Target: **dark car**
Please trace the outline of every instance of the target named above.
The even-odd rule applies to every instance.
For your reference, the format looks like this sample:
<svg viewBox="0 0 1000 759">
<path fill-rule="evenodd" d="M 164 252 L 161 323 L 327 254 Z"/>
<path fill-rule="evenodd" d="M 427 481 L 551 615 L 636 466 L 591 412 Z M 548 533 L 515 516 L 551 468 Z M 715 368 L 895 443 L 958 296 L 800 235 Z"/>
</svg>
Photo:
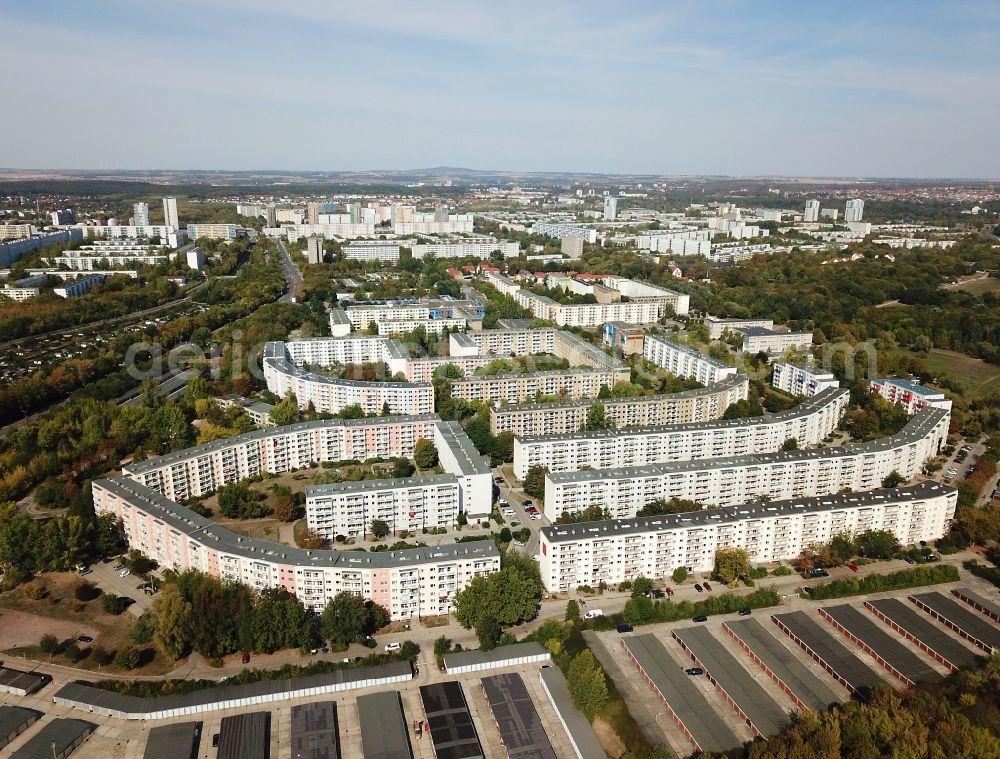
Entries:
<svg viewBox="0 0 1000 759">
<path fill-rule="evenodd" d="M 709 583 L 707 582 L 706 581 L 703 585 L 704 589 L 707 591 L 711 591 L 712 589 Z"/>
<path fill-rule="evenodd" d="M 652 598 L 659 599 L 664 599 L 665 595 L 664 591 L 657 589 L 653 589 L 650 594 Z M 667 593 L 672 593 L 671 589 L 667 589 Z"/>
<path fill-rule="evenodd" d="M 744 608 L 739 610 L 739 612 L 738 612 L 740 616 L 746 616 L 751 615 L 753 609 L 749 608 Z"/>
<path fill-rule="evenodd" d="M 904 559 L 907 563 L 912 565 L 917 563 L 913 557 L 909 556 L 905 556 Z"/>
<path fill-rule="evenodd" d="M 703 587 L 700 583 L 695 585 L 695 587 L 696 591 L 700 593 L 705 589 Z"/>
<path fill-rule="evenodd" d="M 628 633 L 633 631 L 633 627 L 628 624 L 622 624 L 618 625 L 616 629 L 618 633 Z"/>
<path fill-rule="evenodd" d="M 936 555 L 933 554 L 926 557 L 926 561 L 929 562 L 936 562 L 940 561 L 940 557 Z"/>
<path fill-rule="evenodd" d="M 698 623 L 702 622 L 706 622 L 709 618 L 705 615 L 699 615 L 692 618 L 692 621 Z"/>
<path fill-rule="evenodd" d="M 212 746 L 216 748 L 220 747 L 219 746 L 220 740 L 220 735 L 221 734 L 217 733 L 213 735 L 212 742 Z"/>
<path fill-rule="evenodd" d="M 829 573 L 825 569 L 821 568 L 812 568 L 811 573 L 812 577 L 828 577 Z"/>
<path fill-rule="evenodd" d="M 86 643 L 90 643 L 94 641 L 93 637 L 86 635 L 81 635 L 78 637 L 78 641 L 81 642 Z"/>
<path fill-rule="evenodd" d="M 522 507 L 526 508 L 532 505 L 531 501 L 530 500 L 526 500 L 522 502 Z"/>
<path fill-rule="evenodd" d="M 685 669 L 685 673 L 690 676 L 697 676 L 703 674 L 703 670 L 698 667 L 693 667 Z"/>
</svg>

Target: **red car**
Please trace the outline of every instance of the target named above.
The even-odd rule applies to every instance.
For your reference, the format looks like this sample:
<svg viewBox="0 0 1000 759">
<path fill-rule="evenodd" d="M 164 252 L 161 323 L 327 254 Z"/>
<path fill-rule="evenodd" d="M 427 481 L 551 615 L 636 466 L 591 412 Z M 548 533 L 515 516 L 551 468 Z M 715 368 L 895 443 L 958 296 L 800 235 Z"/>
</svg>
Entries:
<svg viewBox="0 0 1000 759">
<path fill-rule="evenodd" d="M 853 563 L 847 563 L 846 566 L 853 572 L 857 573 L 859 570 L 858 566 Z"/>
<path fill-rule="evenodd" d="M 665 590 L 668 597 L 672 597 L 674 594 L 673 588 L 667 587 L 666 586 Z"/>
<path fill-rule="evenodd" d="M 250 662 L 250 654 L 244 651 L 241 655 L 241 660 L 243 664 L 246 664 Z"/>
</svg>

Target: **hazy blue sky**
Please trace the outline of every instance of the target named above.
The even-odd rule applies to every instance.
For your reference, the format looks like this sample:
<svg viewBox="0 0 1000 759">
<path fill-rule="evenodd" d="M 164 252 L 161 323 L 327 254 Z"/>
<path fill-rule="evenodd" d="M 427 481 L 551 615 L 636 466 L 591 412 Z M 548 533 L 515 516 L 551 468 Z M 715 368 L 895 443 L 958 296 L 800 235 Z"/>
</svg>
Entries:
<svg viewBox="0 0 1000 759">
<path fill-rule="evenodd" d="M 1000 177 L 1000 2 L 795 1 L 659 2 L 537 0 L 469 1 L 179 0 L 157 3 L 132 0 L 4 0 L 0 5 L 0 70 L 6 72 L 0 167 L 292 169 L 416 168 L 445 165 L 490 169 L 713 174 Z"/>
</svg>

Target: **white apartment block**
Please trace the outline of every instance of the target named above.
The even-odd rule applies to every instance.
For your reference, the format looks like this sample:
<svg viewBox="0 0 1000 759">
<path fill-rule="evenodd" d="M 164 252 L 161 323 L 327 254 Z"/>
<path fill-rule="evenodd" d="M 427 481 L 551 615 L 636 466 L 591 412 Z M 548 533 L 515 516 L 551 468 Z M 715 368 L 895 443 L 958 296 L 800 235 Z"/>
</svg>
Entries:
<svg viewBox="0 0 1000 759">
<path fill-rule="evenodd" d="M 585 423 L 588 411 L 593 404 L 599 403 L 604 406 L 606 415 L 618 429 L 629 427 L 677 424 L 706 421 L 721 417 L 728 406 L 747 397 L 749 380 L 743 375 L 730 375 L 714 385 L 673 394 L 550 403 L 532 403 L 495 407 L 491 409 L 491 431 L 494 436 L 506 431 L 521 437 L 565 434 L 579 431 Z"/>
<path fill-rule="evenodd" d="M 573 590 L 581 585 L 597 586 L 602 582 L 612 585 L 639 577 L 658 579 L 669 577 L 678 566 L 694 572 L 711 571 L 716 550 L 730 548 L 746 549 L 753 564 L 793 560 L 812 543 L 827 542 L 843 531 L 855 535 L 868 530 L 885 530 L 893 533 L 903 546 L 936 539 L 947 533 L 957 505 L 957 490 L 928 480 L 909 487 L 736 505 L 713 510 L 652 517 L 542 527 L 540 537 L 539 560 L 543 584 L 549 592 Z"/>
<path fill-rule="evenodd" d="M 32 226 L 29 224 L 0 224 L 0 241 L 24 239 L 32 236 Z"/>
<path fill-rule="evenodd" d="M 832 373 L 823 371 L 811 364 L 794 364 L 786 362 L 778 362 L 773 364 L 772 387 L 794 395 L 810 397 L 823 392 L 831 388 L 839 388 L 839 382 Z"/>
<path fill-rule="evenodd" d="M 629 381 L 631 371 L 627 366 L 619 369 L 587 369 L 544 371 L 521 374 L 504 374 L 485 376 L 468 376 L 462 379 L 451 380 L 451 396 L 468 401 L 482 400 L 492 404 L 514 404 L 542 396 L 559 396 L 566 399 L 595 398 L 604 386 L 610 391 L 618 381 Z"/>
<path fill-rule="evenodd" d="M 487 237 L 476 237 L 466 239 L 414 244 L 411 249 L 413 257 L 420 259 L 429 254 L 433 255 L 437 258 L 454 258 L 475 257 L 481 259 L 488 259 L 494 251 L 499 251 L 505 257 L 517 257 L 520 253 L 520 245 L 515 242 L 503 242 Z"/>
<path fill-rule="evenodd" d="M 348 306 L 344 309 L 353 328 L 357 330 L 367 329 L 372 323 L 377 324 L 383 321 L 399 321 L 422 320 L 430 319 L 430 307 L 420 304 L 365 304 Z"/>
<path fill-rule="evenodd" d="M 678 498 L 723 506 L 748 502 L 758 498 L 781 499 L 840 492 L 845 489 L 860 491 L 876 489 L 891 472 L 896 471 L 908 480 L 920 474 L 926 461 L 938 454 L 947 437 L 950 413 L 944 409 L 929 408 L 917 413 L 898 434 L 871 442 L 819 449 L 726 457 L 703 461 L 688 461 L 604 470 L 554 473 L 546 475 L 544 507 L 546 516 L 554 522 L 563 512 L 576 513 L 592 505 L 598 505 L 609 510 L 613 518 L 630 518 L 652 500 Z"/>
<path fill-rule="evenodd" d="M 453 609 L 453 596 L 477 575 L 499 571 L 500 553 L 492 540 L 389 552 L 362 552 L 323 550 L 305 550 L 238 535 L 143 486 L 122 477 L 96 481 L 93 486 L 96 513 L 113 513 L 123 528 L 129 547 L 138 549 L 164 567 L 179 571 L 197 569 L 222 580 L 239 582 L 260 590 L 280 586 L 297 597 L 307 608 L 320 611 L 340 592 L 351 592 L 385 607 L 393 620 L 449 614 Z"/>
<path fill-rule="evenodd" d="M 758 255 L 765 255 L 775 252 L 770 243 L 752 244 L 726 243 L 728 244 L 714 245 L 709 257 L 715 264 L 729 264 L 751 259 Z"/>
<path fill-rule="evenodd" d="M 699 460 L 777 452 L 787 440 L 794 438 L 800 448 L 818 444 L 835 430 L 848 406 L 850 395 L 847 389 L 831 389 L 804 401 L 794 408 L 767 416 L 653 427 L 583 431 L 560 435 L 515 437 L 513 467 L 516 476 L 523 480 L 531 466 L 544 466 L 551 472 L 570 472 L 585 469 L 611 469 L 680 461 Z"/>
<path fill-rule="evenodd" d="M 746 353 L 756 353 L 763 352 L 771 354 L 782 353 L 788 349 L 797 350 L 812 347 L 813 332 L 778 332 L 760 327 L 745 327 L 738 330 L 743 336 L 742 350 Z"/>
<path fill-rule="evenodd" d="M 864 208 L 864 201 L 859 199 L 855 199 L 846 201 L 845 210 L 845 221 L 849 223 L 854 222 L 861 222 L 862 220 Z"/>
<path fill-rule="evenodd" d="M 637 301 L 622 303 L 564 305 L 544 296 L 518 288 L 513 297 L 522 306 L 529 309 L 535 317 L 550 320 L 561 326 L 595 327 L 611 321 L 617 321 L 633 324 L 656 323 L 663 310 L 656 301 L 645 302 Z"/>
<path fill-rule="evenodd" d="M 931 248 L 947 249 L 952 247 L 958 242 L 955 240 L 935 240 L 919 238 L 880 238 L 872 241 L 876 244 L 883 245 L 896 249 Z"/>
<path fill-rule="evenodd" d="M 237 233 L 237 228 L 235 224 L 189 224 L 187 228 L 187 235 L 192 241 L 201 238 L 226 240 L 228 241 L 236 239 Z"/>
<path fill-rule="evenodd" d="M 400 244 L 384 241 L 356 241 L 344 246 L 343 253 L 346 258 L 354 260 L 387 262 L 392 261 L 398 261 L 400 256 Z"/>
<path fill-rule="evenodd" d="M 137 227 L 150 226 L 150 218 L 149 205 L 144 202 L 140 202 L 133 205 L 133 224 Z"/>
<path fill-rule="evenodd" d="M 557 223 L 535 222 L 532 232 L 536 234 L 544 235 L 559 239 L 569 236 L 581 237 L 586 243 L 595 244 L 597 241 L 597 231 L 596 229 L 567 224 Z"/>
<path fill-rule="evenodd" d="M 78 226 L 74 229 L 81 229 L 85 238 L 126 239 L 142 239 L 159 238 L 161 243 L 175 249 L 185 241 L 185 231 L 167 225 L 110 225 L 108 226 Z"/>
<path fill-rule="evenodd" d="M 332 336 L 337 337 L 345 337 L 351 334 L 352 328 L 352 324 L 347 314 L 343 309 L 337 308 L 331 308 L 328 313 L 328 319 Z"/>
<path fill-rule="evenodd" d="M 13 286 L 9 284 L 5 284 L 2 290 L 0 288 L 0 296 L 2 296 L 18 302 L 25 301 L 38 296 L 41 290 L 37 287 L 25 287 Z"/>
<path fill-rule="evenodd" d="M 164 215 L 165 225 L 176 228 L 180 228 L 176 197 L 164 197 L 162 200 Z"/>
<path fill-rule="evenodd" d="M 88 292 L 91 288 L 104 282 L 105 278 L 103 274 L 88 274 L 80 277 L 74 280 L 65 281 L 63 285 L 53 289 L 53 293 L 58 296 L 64 298 L 78 297 Z"/>
<path fill-rule="evenodd" d="M 446 330 L 453 332 L 464 329 L 469 322 L 464 318 L 444 318 L 436 319 L 428 318 L 426 319 L 416 319 L 392 321 L 386 320 L 378 322 L 378 335 L 392 335 L 410 332 L 418 328 L 423 328 L 427 334 L 441 335 Z"/>
<path fill-rule="evenodd" d="M 449 352 L 451 356 L 487 355 L 491 357 L 500 356 L 528 356 L 534 354 L 549 353 L 569 361 L 571 366 L 588 366 L 598 368 L 619 369 L 626 366 L 616 358 L 584 340 L 571 332 L 549 328 L 510 330 L 503 329 L 470 331 L 462 334 L 453 334 L 449 339 Z"/>
<path fill-rule="evenodd" d="M 723 318 L 707 315 L 703 321 L 708 329 L 710 339 L 717 340 L 721 338 L 727 329 L 734 332 L 739 331 L 746 327 L 759 327 L 767 329 L 772 329 L 774 325 L 772 319 L 760 318 L 749 318 L 745 319 L 735 318 Z"/>
<path fill-rule="evenodd" d="M 472 214 L 453 214 L 448 216 L 446 220 L 435 218 L 435 213 L 414 213 L 411 221 L 398 221 L 393 218 L 392 225 L 393 232 L 399 235 L 411 235 L 472 233 L 474 229 L 474 218 Z"/>
<path fill-rule="evenodd" d="M 890 402 L 904 407 L 908 414 L 913 414 L 922 409 L 930 407 L 948 410 L 952 409 L 952 401 L 941 392 L 924 386 L 911 380 L 897 379 L 874 378 L 869 381 L 869 390 L 878 394 Z"/>
<path fill-rule="evenodd" d="M 711 385 L 718 382 L 724 377 L 737 375 L 736 367 L 729 366 L 702 353 L 695 348 L 674 341 L 658 335 L 646 335 L 644 342 L 643 355 L 645 359 L 674 375 L 683 378 L 692 378 L 705 385 Z"/>
<path fill-rule="evenodd" d="M 168 262 L 175 253 L 169 254 L 155 254 L 150 248 L 138 247 L 131 249 L 116 246 L 105 251 L 77 249 L 65 251 L 62 255 L 43 259 L 45 263 L 54 266 L 62 266 L 75 271 L 90 271 L 101 270 L 103 266 L 122 268 L 139 265 L 146 266 L 157 266 Z"/>
<path fill-rule="evenodd" d="M 460 495 L 458 479 L 450 474 L 410 477 L 402 488 L 398 479 L 335 483 L 307 487 L 305 508 L 308 528 L 330 541 L 337 536 L 362 539 L 371 532 L 372 520 L 380 520 L 387 524 L 392 535 L 405 531 L 419 533 L 425 528 L 449 528 L 454 526 L 459 514 Z"/>
<path fill-rule="evenodd" d="M 303 237 L 318 236 L 328 240 L 343 238 L 371 237 L 375 235 L 375 224 L 368 223 L 310 224 L 295 223 L 282 225 L 277 233 L 285 235 L 290 243 L 294 243 Z M 280 212 L 277 221 L 281 221 Z"/>
<path fill-rule="evenodd" d="M 807 223 L 817 223 L 819 218 L 820 204 L 818 200 L 808 200 L 806 203 L 803 217 L 803 221 Z"/>
</svg>

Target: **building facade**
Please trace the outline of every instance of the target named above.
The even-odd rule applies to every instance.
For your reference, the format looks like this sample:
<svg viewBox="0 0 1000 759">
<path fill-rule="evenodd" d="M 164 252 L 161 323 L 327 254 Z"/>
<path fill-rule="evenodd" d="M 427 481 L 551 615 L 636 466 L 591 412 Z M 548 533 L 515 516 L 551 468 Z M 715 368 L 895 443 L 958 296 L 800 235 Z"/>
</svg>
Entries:
<svg viewBox="0 0 1000 759">
<path fill-rule="evenodd" d="M 647 465 L 614 469 L 565 472 L 546 475 L 544 507 L 546 516 L 553 522 L 564 512 L 574 514 L 596 504 L 609 510 L 613 518 L 631 518 L 651 500 L 678 498 L 722 506 L 738 504 L 761 497 L 779 499 L 834 493 L 847 489 L 861 491 L 876 489 L 889 474 L 896 471 L 909 481 L 921 473 L 926 462 L 939 453 L 947 437 L 951 413 L 942 409 L 929 408 L 918 412 L 898 434 L 870 442 L 827 448 Z"/>
<path fill-rule="evenodd" d="M 500 554 L 493 540 L 387 552 L 364 552 L 300 549 L 239 536 L 152 490 L 125 477 L 94 481 L 93 490 L 96 513 L 114 515 L 123 529 L 129 547 L 138 550 L 164 567 L 179 571 L 195 569 L 222 580 L 240 582 L 256 589 L 282 587 L 297 597 L 307 608 L 321 611 L 339 592 L 349 592 L 384 606 L 394 620 L 451 613 L 454 596 L 477 575 L 495 572 L 500 568 Z"/>
<path fill-rule="evenodd" d="M 643 355 L 645 359 L 674 375 L 681 378 L 692 378 L 705 385 L 712 385 L 726 377 L 736 375 L 737 371 L 735 367 L 729 366 L 709 356 L 690 346 L 676 342 L 659 335 L 647 335 L 644 341 Z"/>
<path fill-rule="evenodd" d="M 584 431 L 561 435 L 515 437 L 513 465 L 515 475 L 523 480 L 531 466 L 544 466 L 551 472 L 570 472 L 588 468 L 600 470 L 681 461 L 698 460 L 776 452 L 791 438 L 802 448 L 819 443 L 836 429 L 849 403 L 849 392 L 845 389 L 830 389 L 803 402 L 794 408 L 766 416 L 655 427 Z"/>
<path fill-rule="evenodd" d="M 957 490 L 926 480 L 910 487 L 737 505 L 704 511 L 640 518 L 542 527 L 540 536 L 539 559 L 543 583 L 549 592 L 570 591 L 581 585 L 596 587 L 602 582 L 612 585 L 639 577 L 657 579 L 669 577 L 678 566 L 698 573 L 713 569 L 715 550 L 737 547 L 747 551 L 753 564 L 792 560 L 812 543 L 827 542 L 841 532 L 856 534 L 869 530 L 885 530 L 893 533 L 903 546 L 933 540 L 948 532 L 956 508 Z"/>
<path fill-rule="evenodd" d="M 777 362 L 773 365 L 772 380 L 772 386 L 792 395 L 810 397 L 830 389 L 839 387 L 839 382 L 832 373 L 823 371 L 811 364 L 794 364 L 787 362 Z"/>
<path fill-rule="evenodd" d="M 941 392 L 924 386 L 910 380 L 900 379 L 874 378 L 869 381 L 869 390 L 878 394 L 890 402 L 904 407 L 908 414 L 913 414 L 922 409 L 931 407 L 948 410 L 952 409 L 952 401 Z"/>
</svg>

